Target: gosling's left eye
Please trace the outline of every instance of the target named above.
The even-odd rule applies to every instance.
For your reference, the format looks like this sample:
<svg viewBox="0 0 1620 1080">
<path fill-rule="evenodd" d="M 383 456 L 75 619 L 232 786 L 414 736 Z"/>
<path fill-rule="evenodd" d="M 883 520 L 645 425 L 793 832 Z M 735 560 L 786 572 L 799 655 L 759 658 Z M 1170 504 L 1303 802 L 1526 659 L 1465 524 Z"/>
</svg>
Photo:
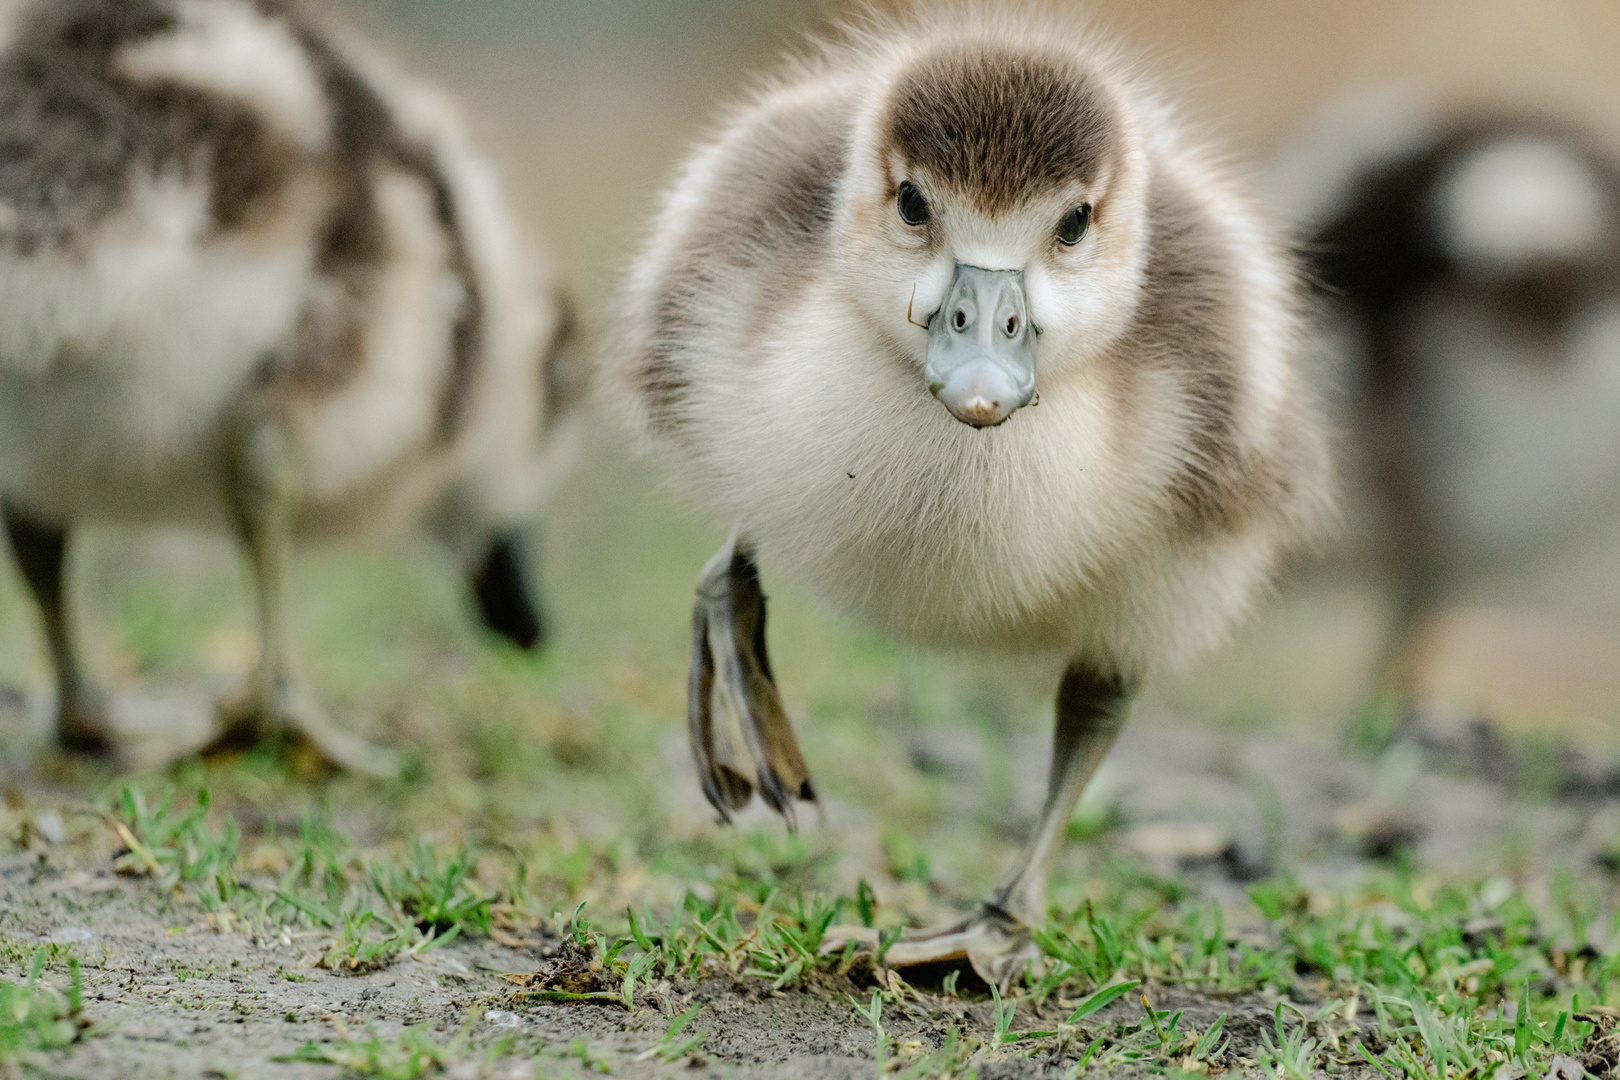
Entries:
<svg viewBox="0 0 1620 1080">
<path fill-rule="evenodd" d="M 1088 202 L 1071 211 L 1063 220 L 1059 227 L 1057 235 L 1060 242 L 1068 246 L 1075 246 L 1087 234 L 1092 214 L 1092 206 Z"/>
</svg>

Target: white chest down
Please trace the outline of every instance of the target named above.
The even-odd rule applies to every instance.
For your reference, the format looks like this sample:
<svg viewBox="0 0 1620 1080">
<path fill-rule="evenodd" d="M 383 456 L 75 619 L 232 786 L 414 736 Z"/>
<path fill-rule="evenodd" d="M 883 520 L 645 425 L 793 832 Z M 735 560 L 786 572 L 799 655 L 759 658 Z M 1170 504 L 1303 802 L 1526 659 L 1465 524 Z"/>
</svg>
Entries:
<svg viewBox="0 0 1620 1080">
<path fill-rule="evenodd" d="M 30 256 L 0 253 L 0 492 L 37 513 L 57 521 L 215 519 L 223 512 L 219 446 L 224 413 L 265 358 L 290 335 L 307 296 L 312 256 L 309 243 L 254 247 L 239 241 L 202 242 L 207 212 L 206 191 L 173 183 L 148 189 L 122 221 L 86 253 L 43 252 Z"/>
</svg>

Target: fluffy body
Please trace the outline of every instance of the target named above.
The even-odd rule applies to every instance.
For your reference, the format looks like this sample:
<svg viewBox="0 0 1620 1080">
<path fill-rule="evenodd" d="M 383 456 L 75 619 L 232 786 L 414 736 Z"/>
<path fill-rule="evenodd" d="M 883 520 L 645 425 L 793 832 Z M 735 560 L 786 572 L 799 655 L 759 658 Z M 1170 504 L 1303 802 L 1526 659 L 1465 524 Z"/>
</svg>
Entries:
<svg viewBox="0 0 1620 1080">
<path fill-rule="evenodd" d="M 1133 67 L 1087 28 L 1059 18 L 982 8 L 874 25 L 793 65 L 729 115 L 678 175 L 615 311 L 622 318 L 608 378 L 649 454 L 760 550 L 843 608 L 898 636 L 927 645 L 1043 651 L 1134 680 L 1153 667 L 1186 663 L 1220 643 L 1266 588 L 1285 553 L 1316 536 L 1332 516 L 1324 433 L 1298 369 L 1294 270 L 1231 177 L 1183 128 Z M 994 429 L 959 424 L 923 387 L 928 315 L 939 309 L 955 263 L 1023 271 L 1038 337 L 1037 401 Z M 895 184 L 913 179 L 936 209 L 928 227 L 913 230 L 895 216 Z M 1050 242 L 1054 225 L 1082 199 L 1096 206 L 1091 233 L 1072 250 Z"/>
<path fill-rule="evenodd" d="M 271 412 L 293 435 L 298 457 L 299 532 L 318 533 L 404 525 L 430 516 L 461 554 L 533 511 L 553 464 L 555 419 L 578 389 L 569 305 L 548 267 L 518 242 L 494 173 L 472 147 L 449 103 L 353 38 L 284 0 L 15 0 L 0 7 L 0 496 L 33 519 L 62 526 L 92 521 L 222 524 L 229 520 L 225 462 L 234 428 L 251 408 Z"/>
</svg>

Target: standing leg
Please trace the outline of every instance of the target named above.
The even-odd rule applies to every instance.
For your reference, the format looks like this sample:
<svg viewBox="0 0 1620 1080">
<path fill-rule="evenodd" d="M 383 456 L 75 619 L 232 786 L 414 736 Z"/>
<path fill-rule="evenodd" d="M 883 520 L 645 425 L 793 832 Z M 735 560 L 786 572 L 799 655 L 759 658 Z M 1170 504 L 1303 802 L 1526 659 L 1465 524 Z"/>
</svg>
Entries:
<svg viewBox="0 0 1620 1080">
<path fill-rule="evenodd" d="M 228 491 L 234 517 L 252 568 L 259 613 L 260 657 L 243 700 L 228 710 L 227 729 L 215 743 L 213 749 L 237 748 L 267 741 L 290 740 L 332 764 L 372 775 L 393 776 L 401 768 L 396 754 L 373 746 L 335 726 L 315 702 L 299 690 L 291 675 L 287 647 L 285 572 L 290 553 L 299 489 L 299 471 L 294 442 L 279 422 L 260 415 L 243 424 L 228 464 Z"/>
<path fill-rule="evenodd" d="M 1443 545 L 1419 463 L 1424 459 L 1419 436 L 1422 400 L 1413 374 L 1422 368 L 1421 359 L 1411 355 L 1399 323 L 1388 315 L 1372 325 L 1368 345 L 1368 364 L 1359 419 L 1361 442 L 1368 450 L 1371 478 L 1386 539 L 1383 559 L 1396 590 L 1396 613 L 1377 666 L 1378 689 L 1393 698 L 1404 719 L 1417 720 L 1424 659 L 1421 652 L 1424 636 L 1445 592 Z"/>
<path fill-rule="evenodd" d="M 231 509 L 252 570 L 259 618 L 260 657 L 249 687 L 249 697 L 255 706 L 248 716 L 251 734 L 256 740 L 270 737 L 283 727 L 277 705 L 289 688 L 285 602 L 285 567 L 289 556 L 299 477 L 290 440 L 279 424 L 259 419 L 249 425 L 237 447 L 230 473 Z"/>
<path fill-rule="evenodd" d="M 1058 693 L 1053 755 L 1047 796 L 1037 827 L 994 897 L 993 906 L 1028 925 L 1039 925 L 1045 921 L 1047 873 L 1065 838 L 1074 810 L 1100 763 L 1117 738 L 1127 718 L 1132 697 L 1121 680 L 1099 676 L 1087 668 L 1071 667 L 1065 674 Z"/>
<path fill-rule="evenodd" d="M 1380 653 L 1375 671 L 1379 690 L 1393 700 L 1405 720 L 1418 721 L 1426 663 L 1424 644 L 1433 628 L 1433 618 L 1445 594 L 1441 573 L 1432 560 L 1397 558 L 1392 560 L 1391 575 L 1394 582 L 1396 607 L 1392 624 Z"/>
<path fill-rule="evenodd" d="M 41 611 L 45 635 L 58 686 L 58 741 L 62 749 L 105 757 L 111 749 L 103 699 L 84 672 L 70 631 L 65 590 L 65 567 L 68 539 L 67 530 L 38 522 L 8 503 L 2 506 L 5 527 L 23 575 Z"/>
<path fill-rule="evenodd" d="M 1123 727 L 1135 689 L 1117 677 L 1101 676 L 1088 666 L 1074 665 L 1066 671 L 1058 693 L 1053 759 L 1046 800 L 1034 832 L 994 896 L 977 917 L 947 929 L 902 936 L 885 957 L 888 964 L 897 968 L 966 958 L 984 981 L 1006 988 L 1038 954 L 1028 931 L 1045 923 L 1045 899 L 1048 870 L 1062 844 L 1075 807 L 1097 767 Z"/>
</svg>

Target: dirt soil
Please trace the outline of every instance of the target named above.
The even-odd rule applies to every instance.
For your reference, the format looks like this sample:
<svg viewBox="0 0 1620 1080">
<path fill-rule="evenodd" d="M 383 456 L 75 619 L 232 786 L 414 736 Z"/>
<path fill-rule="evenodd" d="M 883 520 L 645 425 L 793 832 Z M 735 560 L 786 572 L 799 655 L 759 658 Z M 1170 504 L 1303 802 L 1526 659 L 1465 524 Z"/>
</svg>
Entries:
<svg viewBox="0 0 1620 1080">
<path fill-rule="evenodd" d="M 514 1035 L 522 1042 L 507 1061 L 481 1062 L 474 1051 L 451 1074 L 529 1077 L 536 1069 L 522 1049 L 548 1050 L 553 1073 L 604 1071 L 627 1077 L 668 1076 L 670 1063 L 636 1059 L 658 1043 L 668 1025 L 664 1012 L 703 1003 L 692 1027 L 707 1034 L 700 1053 L 686 1057 L 681 1070 L 691 1076 L 834 1078 L 873 1075 L 875 1032 L 853 1018 L 850 998 L 870 996 L 872 984 L 840 979 L 799 992 L 774 991 L 762 980 L 707 979 L 696 983 L 658 983 L 638 995 L 635 1013 L 614 1004 L 526 1003 L 503 974 L 542 971 L 555 962 L 556 942 L 519 950 L 485 942 L 456 944 L 370 974 L 346 976 L 310 966 L 320 933 L 260 935 L 211 932 L 190 905 L 109 873 L 52 873 L 29 854 L 0 861 L 0 901 L 9 935 L 29 935 L 41 943 L 72 944 L 83 959 L 86 1011 L 99 1033 L 47 1062 L 50 1068 L 78 1077 L 241 1076 L 328 1077 L 333 1066 L 280 1061 L 304 1044 L 375 1031 L 387 1039 L 407 1026 L 431 1023 L 443 1044 L 464 1027 L 474 1049 Z M 926 993 L 885 1012 L 885 1023 L 896 1049 L 915 1056 L 943 1045 L 952 1029 L 985 1034 L 994 1029 L 993 1004 Z M 1185 1008 L 1187 1022 L 1201 1028 L 1226 1013 L 1236 1058 L 1249 1055 L 1272 1006 L 1264 1001 L 1218 1001 L 1180 992 L 1154 995 L 1157 1008 Z M 981 1076 L 1043 1076 L 1057 1067 L 1048 1054 L 1021 1060 L 1012 1056 L 981 1071 Z M 1062 1003 L 1048 1003 L 1045 1017 L 1023 1008 L 1011 1027 L 1017 1032 L 1052 1024 Z M 1096 1022 L 1140 1013 L 1127 1001 L 1097 1013 Z"/>
<path fill-rule="evenodd" d="M 831 977 L 805 991 L 779 992 L 755 978 L 655 983 L 639 991 L 634 1012 L 615 1004 L 531 1002 L 503 975 L 555 971 L 567 963 L 553 937 L 508 947 L 486 940 L 458 942 L 364 975 L 342 975 L 315 966 L 326 942 L 322 932 L 221 932 L 184 896 L 114 874 L 110 865 L 78 866 L 47 844 L 0 859 L 0 934 L 25 951 L 53 944 L 81 958 L 91 1038 L 41 1062 L 61 1074 L 91 1078 L 141 1076 L 332 1076 L 333 1065 L 278 1061 L 303 1046 L 378 1035 L 390 1041 L 406 1026 L 428 1024 L 440 1046 L 461 1038 L 449 1075 L 662 1077 L 673 1074 L 812 1078 L 874 1075 L 875 1034 L 851 1007 L 871 997 L 871 980 Z M 1129 819 L 1158 818 L 1115 835 L 1110 841 L 1183 876 L 1214 897 L 1240 901 L 1243 880 L 1266 869 L 1265 817 L 1286 821 L 1286 838 L 1270 840 L 1297 854 L 1301 880 L 1340 886 L 1369 864 L 1347 850 L 1375 855 L 1392 840 L 1415 843 L 1420 859 L 1458 871 L 1487 870 L 1509 851 L 1594 866 L 1609 858 L 1619 807 L 1611 781 L 1590 763 L 1566 755 L 1561 795 L 1533 803 L 1512 799 L 1479 766 L 1501 773 L 1515 763 L 1506 748 L 1471 759 L 1489 733 L 1430 735 L 1429 764 L 1394 782 L 1360 756 L 1266 737 L 1244 741 L 1201 736 L 1148 724 L 1126 737 L 1103 778 Z M 958 997 L 924 991 L 884 1010 L 892 1057 L 914 1060 L 944 1044 L 952 1029 L 984 1038 L 994 1030 L 993 1004 L 976 993 Z M 1159 1008 L 1185 1008 L 1187 1023 L 1202 1028 L 1224 1013 L 1233 1040 L 1226 1063 L 1236 1076 L 1253 1073 L 1260 1032 L 1269 1028 L 1274 1002 L 1258 999 L 1220 1000 L 1148 986 Z M 980 1077 L 1060 1075 L 1082 1048 L 1070 1045 L 1024 1057 L 1007 1051 L 982 1064 Z M 652 1054 L 673 1016 L 701 1002 L 690 1031 L 706 1034 L 700 1051 L 669 1063 Z M 1024 1002 L 1012 1030 L 1049 1027 L 1065 1002 L 1049 1002 L 1042 1017 Z M 1139 1013 L 1139 1003 L 1121 1001 L 1089 1022 Z M 58 959 L 46 979 L 64 987 L 67 973 Z M 505 1054 L 485 1059 L 498 1043 Z"/>
</svg>

